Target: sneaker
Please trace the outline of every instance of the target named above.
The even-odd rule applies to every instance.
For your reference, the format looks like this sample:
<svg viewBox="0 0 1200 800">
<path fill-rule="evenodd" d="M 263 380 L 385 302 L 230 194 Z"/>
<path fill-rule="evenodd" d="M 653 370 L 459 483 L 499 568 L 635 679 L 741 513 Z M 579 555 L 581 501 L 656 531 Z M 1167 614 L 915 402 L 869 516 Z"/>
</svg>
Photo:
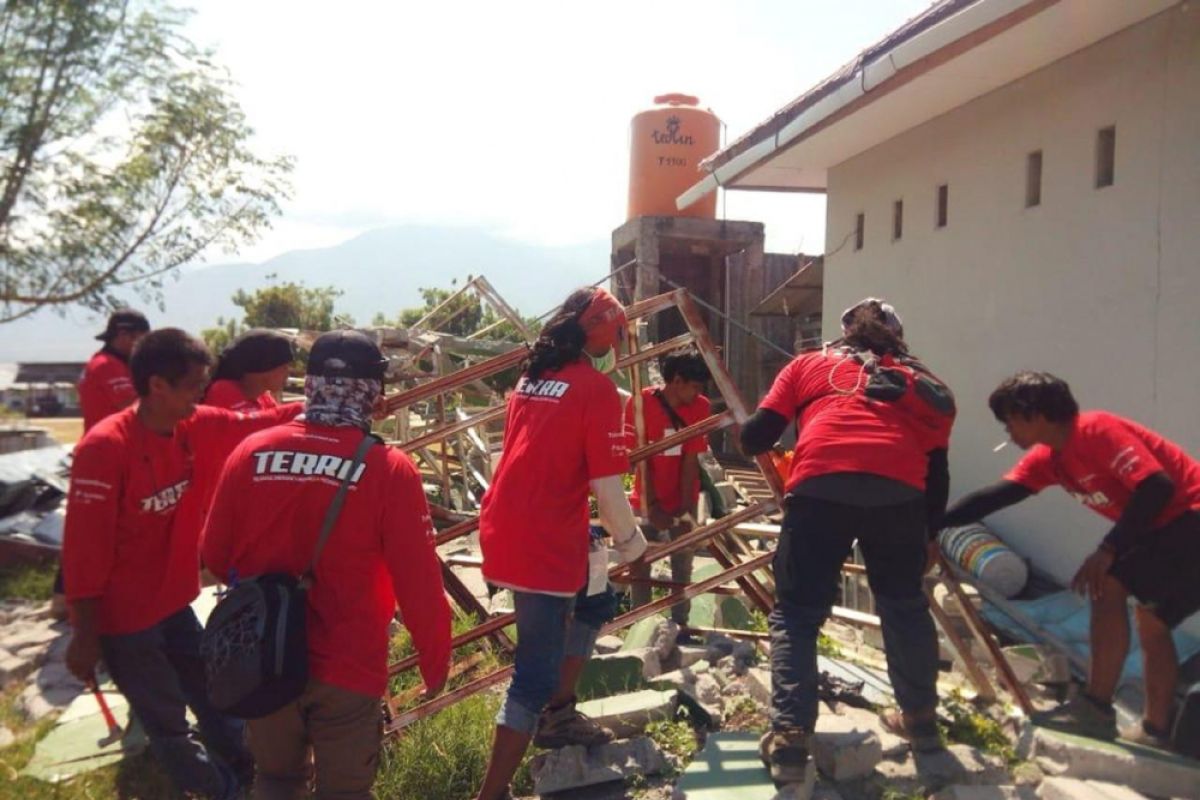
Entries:
<svg viewBox="0 0 1200 800">
<path fill-rule="evenodd" d="M 809 758 L 810 735 L 801 728 L 794 728 L 773 729 L 764 734 L 760 741 L 760 757 L 776 784 L 806 783 L 813 766 Z"/>
<path fill-rule="evenodd" d="M 1114 740 L 1118 735 L 1115 710 L 1110 704 L 1103 704 L 1081 691 L 1065 703 L 1052 710 L 1034 715 L 1032 719 L 1033 725 L 1102 740 Z"/>
<path fill-rule="evenodd" d="M 879 714 L 880 722 L 886 730 L 908 741 L 913 751 L 925 753 L 938 751 L 945 748 L 937 725 L 936 710 L 921 714 L 907 714 L 898 709 L 890 709 Z"/>
<path fill-rule="evenodd" d="M 540 716 L 533 742 L 535 746 L 548 749 L 554 749 L 572 745 L 581 745 L 587 747 L 613 742 L 614 732 L 577 710 L 575 701 L 573 700 L 556 709 L 547 708 Z"/>
<path fill-rule="evenodd" d="M 1172 750 L 1170 732 L 1156 729 L 1143 720 L 1139 723 L 1120 730 L 1119 737 L 1122 741 L 1137 745 L 1168 751 Z"/>
</svg>

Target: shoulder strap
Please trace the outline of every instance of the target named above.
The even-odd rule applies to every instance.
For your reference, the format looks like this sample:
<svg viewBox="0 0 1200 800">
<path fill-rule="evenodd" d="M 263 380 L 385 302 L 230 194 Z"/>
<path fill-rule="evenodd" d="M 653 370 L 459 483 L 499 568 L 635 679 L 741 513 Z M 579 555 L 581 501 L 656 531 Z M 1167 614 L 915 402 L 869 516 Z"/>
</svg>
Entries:
<svg viewBox="0 0 1200 800">
<path fill-rule="evenodd" d="M 315 547 L 312 559 L 301 580 L 302 585 L 306 586 L 311 582 L 318 559 L 337 521 L 347 493 L 354 476 L 371 446 L 379 441 L 373 434 L 366 434 L 354 453 L 352 461 L 335 494 L 325 515 Z"/>
<path fill-rule="evenodd" d="M 659 401 L 671 421 L 676 427 L 677 431 L 688 427 L 686 422 L 682 418 L 670 405 L 661 389 L 654 389 L 654 395 Z"/>
</svg>

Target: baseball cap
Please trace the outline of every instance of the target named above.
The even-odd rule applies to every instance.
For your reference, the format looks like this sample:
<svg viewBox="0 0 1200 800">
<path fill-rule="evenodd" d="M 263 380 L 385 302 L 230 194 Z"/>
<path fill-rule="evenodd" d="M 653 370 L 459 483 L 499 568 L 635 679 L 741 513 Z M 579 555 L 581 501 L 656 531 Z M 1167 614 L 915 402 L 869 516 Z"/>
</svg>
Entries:
<svg viewBox="0 0 1200 800">
<path fill-rule="evenodd" d="M 147 332 L 151 329 L 149 322 L 145 315 L 134 309 L 125 308 L 116 310 L 110 314 L 105 331 L 93 337 L 98 340 L 109 341 L 122 331 Z"/>
<path fill-rule="evenodd" d="M 841 323 L 844 334 L 853 320 L 855 312 L 861 308 L 874 305 L 878 307 L 880 322 L 897 336 L 903 337 L 903 325 L 901 317 L 893 306 L 881 298 L 867 297 L 845 310 L 841 317 Z"/>
<path fill-rule="evenodd" d="M 309 354 L 307 374 L 326 377 L 345 377 L 363 379 L 383 380 L 388 362 L 373 339 L 359 330 L 340 330 L 324 333 L 315 340 Z"/>
</svg>

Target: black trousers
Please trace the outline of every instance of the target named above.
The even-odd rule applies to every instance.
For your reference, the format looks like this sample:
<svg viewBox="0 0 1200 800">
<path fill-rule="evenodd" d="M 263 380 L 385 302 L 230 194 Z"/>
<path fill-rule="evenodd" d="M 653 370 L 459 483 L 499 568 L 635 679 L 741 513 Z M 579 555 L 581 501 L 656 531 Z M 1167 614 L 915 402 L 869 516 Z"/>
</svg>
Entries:
<svg viewBox="0 0 1200 800">
<path fill-rule="evenodd" d="M 772 678 L 772 717 L 775 728 L 799 727 L 812 732 L 818 715 L 816 638 L 835 601 L 841 568 L 856 539 L 864 555 L 868 579 L 881 621 L 890 680 L 900 708 L 909 713 L 927 711 L 936 706 L 937 636 L 922 584 L 927 554 L 926 511 L 923 498 L 898 505 L 863 507 L 806 497 L 789 497 L 774 563 L 777 603 L 770 617 Z"/>
</svg>

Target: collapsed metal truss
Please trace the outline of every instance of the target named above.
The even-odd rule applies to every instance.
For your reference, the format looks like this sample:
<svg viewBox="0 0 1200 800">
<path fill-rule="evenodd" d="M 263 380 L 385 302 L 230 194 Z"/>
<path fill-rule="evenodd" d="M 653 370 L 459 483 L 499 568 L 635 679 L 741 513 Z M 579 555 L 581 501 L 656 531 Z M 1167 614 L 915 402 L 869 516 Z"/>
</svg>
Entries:
<svg viewBox="0 0 1200 800">
<path fill-rule="evenodd" d="M 648 458 L 689 440 L 746 422 L 749 412 L 714 344 L 699 308 L 684 288 L 636 301 L 627 308 L 629 353 L 618 360 L 612 369 L 628 371 L 633 400 L 637 446 L 630 452 L 630 461 L 645 479 Z M 459 468 L 464 488 L 472 479 L 486 489 L 491 477 L 491 452 L 487 431 L 497 434 L 507 411 L 501 393 L 490 390 L 493 403 L 468 411 L 459 405 L 450 415 L 447 397 L 521 365 L 529 350 L 515 344 L 512 349 L 451 371 L 444 361 L 439 376 L 385 398 L 387 411 L 397 419 L 397 439 L 390 443 L 433 466 L 448 498 L 451 467 Z M 783 483 L 768 454 L 754 460 L 771 493 L 668 543 L 651 547 L 644 558 L 652 564 L 685 549 L 705 548 L 722 569 L 717 575 L 688 584 L 650 579 L 650 584 L 671 590 L 666 596 L 624 614 L 605 625 L 602 633 L 612 633 L 704 593 L 731 594 L 730 583 L 756 608 L 768 614 L 774 606 L 774 585 L 770 565 L 774 550 L 756 551 L 747 544 L 747 538 L 771 538 L 755 521 L 782 509 Z M 642 365 L 661 355 L 691 344 L 705 360 L 725 409 L 659 440 L 647 444 L 642 415 Z M 509 654 L 515 646 L 503 630 L 515 623 L 515 613 L 492 615 L 451 568 L 479 568 L 480 559 L 456 556 L 441 562 L 446 591 L 460 610 L 476 619 L 477 625 L 451 639 L 453 650 L 485 639 Z M 412 708 L 403 708 L 418 698 L 424 689 L 419 685 L 387 698 L 387 733 L 393 733 L 509 679 L 514 667 L 505 665 Z M 944 561 L 939 576 L 964 607 L 971 632 L 983 645 L 1002 682 L 1028 714 L 1029 699 Z M 934 617 L 959 655 L 982 700 L 994 700 L 996 693 L 968 646 L 930 596 Z M 674 308 L 680 312 L 689 332 L 657 344 L 639 347 L 639 333 L 648 317 Z M 467 536 L 480 527 L 477 511 L 439 532 L 434 540 L 439 547 Z M 484 657 L 476 652 L 453 663 L 449 676 L 456 678 L 476 672 Z M 855 624 L 879 625 L 878 617 L 834 608 L 833 617 Z M 416 668 L 419 656 L 413 655 L 389 665 L 389 677 Z M 426 410 L 419 417 L 427 422 L 418 436 L 411 435 L 409 419 L 422 404 Z M 610 569 L 610 580 L 627 583 L 633 580 L 626 565 Z M 425 316 L 425 323 L 450 303 L 451 298 Z M 505 305 L 501 317 L 520 318 Z M 847 572 L 862 571 L 861 565 L 845 564 Z M 472 452 L 481 459 L 478 467 L 471 465 Z M 431 420 L 427 409 L 431 402 L 437 416 Z"/>
<path fill-rule="evenodd" d="M 625 309 L 630 328 L 629 353 L 618 360 L 613 369 L 629 371 L 637 422 L 637 445 L 630 454 L 630 462 L 644 471 L 647 459 L 695 437 L 745 422 L 749 413 L 711 339 L 701 313 L 686 290 L 680 289 L 636 302 Z M 732 528 L 779 510 L 784 487 L 768 455 L 757 458 L 761 473 L 775 496 L 740 509 L 661 546 L 652 547 L 645 556 L 647 562 L 657 562 L 681 550 L 705 547 L 721 567 L 719 574 L 688 585 L 671 584 L 668 595 L 622 615 L 605 626 L 604 633 L 615 631 L 707 592 L 728 593 L 727 584 L 735 583 L 754 606 L 768 614 L 773 606 L 774 588 L 769 566 L 772 552 L 754 553 Z M 641 421 L 641 364 L 685 345 L 693 345 L 706 362 L 725 409 L 656 442 L 647 443 Z M 522 347 L 387 397 L 387 412 L 405 417 L 412 405 L 443 397 L 473 383 L 518 366 L 527 353 Z M 461 609 L 476 618 L 479 624 L 452 639 L 454 649 L 487 638 L 506 651 L 512 647 L 502 630 L 516 622 L 514 613 L 490 616 L 446 562 L 442 562 L 447 591 Z M 399 706 L 417 697 L 419 688 L 388 699 L 393 715 L 386 728 L 392 733 L 507 679 L 513 667 L 503 667 L 413 708 L 400 712 Z M 411 453 L 443 444 L 476 427 L 501 421 L 506 410 L 502 402 L 459 419 L 449 421 L 415 438 L 397 441 L 396 445 Z M 638 348 L 638 333 L 643 319 L 676 308 L 688 326 L 688 333 L 655 345 Z M 477 514 L 440 531 L 435 540 L 439 546 L 467 536 L 479 527 Z M 414 655 L 390 665 L 390 676 L 415 668 L 419 658 Z M 471 656 L 453 665 L 452 675 L 464 675 L 476 666 Z M 616 567 L 609 572 L 612 580 L 630 582 L 628 567 Z M 457 558 L 453 565 L 471 568 L 477 564 Z"/>
</svg>

